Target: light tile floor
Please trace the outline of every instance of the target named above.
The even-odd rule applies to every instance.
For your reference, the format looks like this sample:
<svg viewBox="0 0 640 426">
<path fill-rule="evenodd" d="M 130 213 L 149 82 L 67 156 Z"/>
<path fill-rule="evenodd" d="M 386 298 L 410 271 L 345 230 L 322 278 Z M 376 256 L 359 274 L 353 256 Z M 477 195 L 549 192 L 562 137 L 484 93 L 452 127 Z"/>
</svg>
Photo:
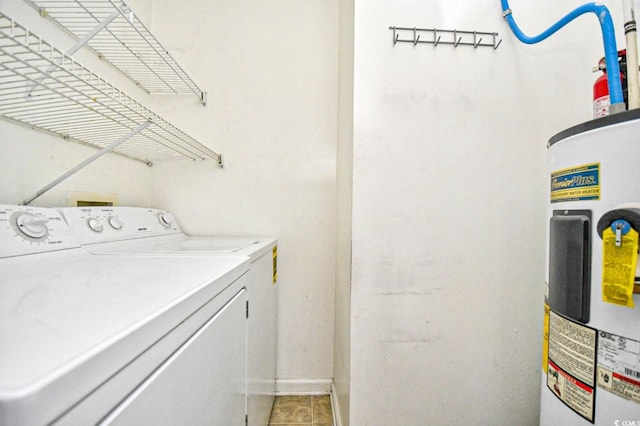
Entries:
<svg viewBox="0 0 640 426">
<path fill-rule="evenodd" d="M 331 403 L 329 396 L 280 396 L 275 398 L 269 425 L 278 426 L 333 426 L 333 421 Z"/>
</svg>

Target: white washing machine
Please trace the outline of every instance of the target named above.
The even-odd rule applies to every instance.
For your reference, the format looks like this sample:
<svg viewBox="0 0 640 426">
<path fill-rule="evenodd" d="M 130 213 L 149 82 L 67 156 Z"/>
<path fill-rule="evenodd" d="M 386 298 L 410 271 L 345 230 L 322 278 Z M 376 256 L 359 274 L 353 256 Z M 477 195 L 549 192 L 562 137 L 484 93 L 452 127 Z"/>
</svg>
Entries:
<svg viewBox="0 0 640 426">
<path fill-rule="evenodd" d="M 93 254 L 141 256 L 168 255 L 182 257 L 237 256 L 250 258 L 250 269 L 247 275 L 247 289 L 249 302 L 248 315 L 248 348 L 247 411 L 248 425 L 264 425 L 268 423 L 275 394 L 277 327 L 277 289 L 275 285 L 277 277 L 277 240 L 273 238 L 190 236 L 183 233 L 171 212 L 156 209 L 132 207 L 71 207 L 60 209 L 75 236 L 87 251 Z"/>
<path fill-rule="evenodd" d="M 238 257 L 173 257 L 93 256 L 79 246 L 59 212 L 49 209 L 0 205 L 0 425 L 72 424 L 245 425 L 246 359 L 246 282 L 250 259 Z"/>
</svg>

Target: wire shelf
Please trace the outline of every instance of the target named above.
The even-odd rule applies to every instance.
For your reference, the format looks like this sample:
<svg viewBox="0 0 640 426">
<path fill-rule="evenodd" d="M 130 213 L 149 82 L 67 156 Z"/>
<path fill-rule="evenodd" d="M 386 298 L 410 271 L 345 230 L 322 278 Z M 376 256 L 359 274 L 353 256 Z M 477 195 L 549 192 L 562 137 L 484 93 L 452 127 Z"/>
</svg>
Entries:
<svg viewBox="0 0 640 426">
<path fill-rule="evenodd" d="M 112 151 L 149 164 L 154 162 L 186 158 L 197 160 L 213 158 L 222 166 L 222 156 L 206 147 L 70 57 L 10 18 L 0 13 L 0 113 L 3 117 L 98 148 L 104 148 L 142 123 L 150 122 L 149 126 L 117 147 Z"/>
<path fill-rule="evenodd" d="M 39 10 L 42 16 L 48 16 L 78 39 L 82 39 L 102 22 L 109 22 L 106 26 L 90 38 L 87 43 L 98 55 L 111 63 L 122 71 L 138 85 L 151 94 L 196 94 L 202 102 L 206 104 L 206 95 L 180 66 L 161 44 L 136 16 L 123 0 L 26 0 Z"/>
</svg>

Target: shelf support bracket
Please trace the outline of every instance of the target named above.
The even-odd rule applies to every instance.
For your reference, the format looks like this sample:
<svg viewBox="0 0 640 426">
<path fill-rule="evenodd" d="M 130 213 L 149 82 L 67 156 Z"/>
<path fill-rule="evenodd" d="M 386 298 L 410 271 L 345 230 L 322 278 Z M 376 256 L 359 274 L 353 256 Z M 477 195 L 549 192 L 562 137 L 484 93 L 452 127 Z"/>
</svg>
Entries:
<svg viewBox="0 0 640 426">
<path fill-rule="evenodd" d="M 139 133 L 150 125 L 152 121 L 146 121 L 116 141 L 100 150 L 90 157 L 80 163 L 50 183 L 39 190 L 31 196 L 23 200 L 19 205 L 28 205 L 33 201 L 57 185 L 89 164 L 111 151 L 124 142 Z"/>
<path fill-rule="evenodd" d="M 93 37 L 108 25 L 116 18 L 121 15 L 120 9 L 115 9 L 113 13 L 103 20 L 97 26 L 87 33 L 80 39 L 70 48 L 66 52 L 67 55 L 71 56 L 77 52 L 81 48 L 87 44 Z"/>
</svg>

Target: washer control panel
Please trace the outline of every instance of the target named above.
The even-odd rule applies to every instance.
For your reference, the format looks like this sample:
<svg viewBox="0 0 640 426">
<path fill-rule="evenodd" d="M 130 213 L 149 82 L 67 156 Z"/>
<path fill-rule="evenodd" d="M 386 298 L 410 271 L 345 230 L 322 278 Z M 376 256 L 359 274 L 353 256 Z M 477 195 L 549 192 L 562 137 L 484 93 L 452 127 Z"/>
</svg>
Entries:
<svg viewBox="0 0 640 426">
<path fill-rule="evenodd" d="M 181 230 L 171 213 L 163 210 L 137 207 L 75 207 L 61 208 L 60 211 L 77 239 L 83 244 L 89 244 L 122 241 L 133 239 L 165 235 L 180 234 Z"/>
<path fill-rule="evenodd" d="M 0 205 L 0 258 L 80 247 L 79 243 L 72 234 L 68 226 L 59 212 L 54 209 L 26 206 Z"/>
</svg>

